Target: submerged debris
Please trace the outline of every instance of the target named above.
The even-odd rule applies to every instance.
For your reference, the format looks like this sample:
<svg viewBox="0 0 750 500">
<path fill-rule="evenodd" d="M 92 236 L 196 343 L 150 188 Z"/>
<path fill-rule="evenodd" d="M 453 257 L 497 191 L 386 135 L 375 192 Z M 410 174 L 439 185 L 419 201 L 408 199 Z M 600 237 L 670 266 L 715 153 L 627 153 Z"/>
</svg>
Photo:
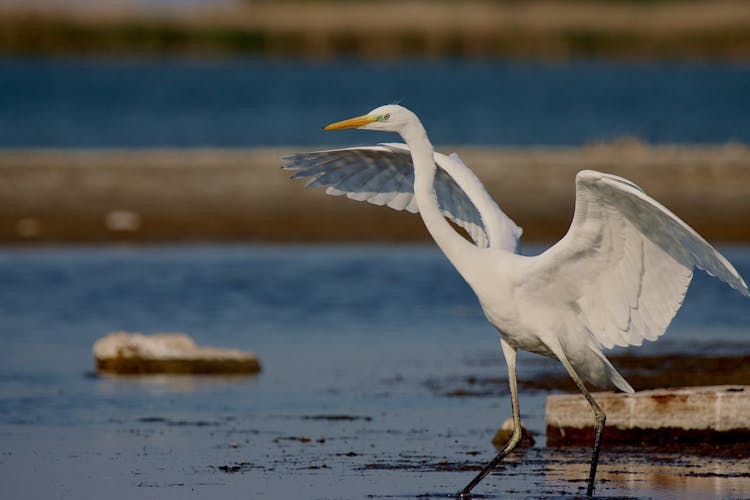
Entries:
<svg viewBox="0 0 750 500">
<path fill-rule="evenodd" d="M 335 421 L 353 421 L 362 420 L 367 422 L 372 421 L 372 417 L 368 416 L 344 415 L 340 415 L 307 415 L 302 417 L 303 420 Z"/>
<path fill-rule="evenodd" d="M 261 466 L 247 462 L 238 462 L 230 465 L 214 466 L 210 466 L 220 471 L 228 474 L 235 473 L 243 473 L 250 470 L 262 468 Z"/>
</svg>

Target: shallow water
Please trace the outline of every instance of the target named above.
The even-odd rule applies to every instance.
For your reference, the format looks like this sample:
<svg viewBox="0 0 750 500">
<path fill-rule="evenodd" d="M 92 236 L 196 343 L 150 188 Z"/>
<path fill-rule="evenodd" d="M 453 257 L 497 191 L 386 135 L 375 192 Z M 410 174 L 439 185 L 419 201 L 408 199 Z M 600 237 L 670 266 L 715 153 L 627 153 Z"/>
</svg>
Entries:
<svg viewBox="0 0 750 500">
<path fill-rule="evenodd" d="M 473 296 L 437 249 L 430 246 L 173 246 L 15 249 L 0 249 L 0 332 L 5 358 L 0 369 L 0 480 L 5 498 L 258 498 L 448 497 L 471 478 L 476 468 L 495 454 L 490 440 L 510 411 L 506 388 L 489 395 L 452 397 L 441 389 L 448 381 L 505 376 L 505 370 L 495 332 L 487 325 Z M 98 337 L 117 329 L 146 332 L 187 331 L 201 344 L 255 350 L 264 366 L 258 377 L 98 377 L 92 374 L 91 346 Z M 743 498 L 750 492 L 750 460 L 635 450 L 604 450 L 597 494 L 615 498 Z M 477 488 L 476 493 L 491 497 L 568 498 L 583 491 L 589 451 L 545 449 L 543 404 L 547 391 L 521 389 L 523 422 L 537 437 L 536 447 L 513 455 L 501 469 Z M 750 309 L 746 300 L 723 284 L 698 273 L 683 307 L 663 340 L 633 351 L 695 353 L 750 352 Z M 527 380 L 542 371 L 563 370 L 542 357 L 526 355 L 519 358 L 519 377 Z M 745 276 L 750 275 L 750 247 L 730 247 L 722 250 Z"/>
</svg>

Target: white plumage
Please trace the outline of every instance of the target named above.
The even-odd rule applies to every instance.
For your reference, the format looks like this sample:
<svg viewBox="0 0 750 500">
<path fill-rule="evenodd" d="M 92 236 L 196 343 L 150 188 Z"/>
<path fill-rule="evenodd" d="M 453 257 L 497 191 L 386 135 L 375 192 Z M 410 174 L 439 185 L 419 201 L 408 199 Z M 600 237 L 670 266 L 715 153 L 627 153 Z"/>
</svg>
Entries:
<svg viewBox="0 0 750 500">
<path fill-rule="evenodd" d="M 375 146 L 350 148 L 295 154 L 282 158 L 290 163 L 283 168 L 298 171 L 291 178 L 309 178 L 308 187 L 327 186 L 326 193 L 337 196 L 344 195 L 353 200 L 388 206 L 396 210 L 405 210 L 417 214 L 419 210 L 414 193 L 414 170 L 409 149 L 405 144 L 389 143 Z M 448 156 L 435 152 L 434 161 L 437 166 L 435 190 L 442 213 L 466 231 L 478 247 L 487 248 L 494 244 L 493 248 L 504 248 L 514 252 L 522 231 L 499 208 L 489 196 L 480 181 L 455 153 Z M 471 198 L 482 198 L 495 209 L 480 215 Z M 509 234 L 503 231 L 506 225 L 512 228 Z"/>
<path fill-rule="evenodd" d="M 328 186 L 326 192 L 420 214 L 430 234 L 477 296 L 488 320 L 498 330 L 508 368 L 514 419 L 514 435 L 503 450 L 458 495 L 464 498 L 514 448 L 521 436 L 515 369 L 517 349 L 558 358 L 591 404 L 596 420 L 594 449 L 586 494 L 592 495 L 605 416 L 587 390 L 582 380 L 601 386 L 614 386 L 630 394 L 634 390 L 603 355 L 601 348 L 642 344 L 643 340 L 654 340 L 663 334 L 682 303 L 696 266 L 717 277 L 750 298 L 747 285 L 729 262 L 689 226 L 631 182 L 620 177 L 588 170 L 576 175 L 576 207 L 570 230 L 559 242 L 538 256 L 529 257 L 516 254 L 521 229 L 499 209 L 472 171 L 455 154 L 448 156 L 436 153 L 416 115 L 397 104 L 379 107 L 365 115 L 326 126 L 327 130 L 358 128 L 398 132 L 407 144 L 390 144 L 298 154 L 284 158 L 290 162 L 285 168 L 299 170 L 293 178 L 310 178 L 309 186 Z M 444 215 L 466 230 L 474 244 L 466 240 L 450 226 Z"/>
</svg>

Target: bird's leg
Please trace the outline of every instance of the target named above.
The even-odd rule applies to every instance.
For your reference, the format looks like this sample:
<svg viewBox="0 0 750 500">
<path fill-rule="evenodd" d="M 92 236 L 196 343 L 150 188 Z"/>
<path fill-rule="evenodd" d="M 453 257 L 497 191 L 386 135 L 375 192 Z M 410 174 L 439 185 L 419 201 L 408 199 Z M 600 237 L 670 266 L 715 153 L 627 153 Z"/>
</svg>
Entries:
<svg viewBox="0 0 750 500">
<path fill-rule="evenodd" d="M 595 478 L 598 462 L 601 444 L 602 435 L 606 420 L 606 416 L 589 392 L 582 381 L 565 356 L 559 356 L 560 360 L 574 381 L 589 403 L 595 415 L 595 431 L 593 452 L 591 462 L 586 495 L 590 497 L 593 495 Z"/>
<path fill-rule="evenodd" d="M 516 375 L 516 349 L 511 346 L 501 338 L 501 343 L 508 368 L 513 418 L 513 432 L 511 437 L 502 450 L 484 467 L 480 473 L 457 494 L 458 499 L 471 499 L 471 490 L 499 464 L 516 446 L 521 438 L 521 427 Z"/>
</svg>

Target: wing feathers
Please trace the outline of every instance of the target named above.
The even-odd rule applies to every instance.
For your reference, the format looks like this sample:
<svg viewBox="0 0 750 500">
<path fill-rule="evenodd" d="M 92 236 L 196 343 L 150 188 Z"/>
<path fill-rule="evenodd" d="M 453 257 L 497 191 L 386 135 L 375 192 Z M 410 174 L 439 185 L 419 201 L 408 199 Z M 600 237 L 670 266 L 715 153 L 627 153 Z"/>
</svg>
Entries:
<svg viewBox="0 0 750 500">
<path fill-rule="evenodd" d="M 540 265 L 538 270 L 549 275 L 549 286 L 558 287 L 560 294 L 577 303 L 581 327 L 589 330 L 600 344 L 606 347 L 642 344 L 643 339 L 654 340 L 663 334 L 682 303 L 696 266 L 726 282 L 745 295 L 750 295 L 745 283 L 731 264 L 691 228 L 672 213 L 647 195 L 635 184 L 619 177 L 592 171 L 581 171 L 576 178 L 576 205 L 574 218 L 568 233 L 560 242 L 538 257 Z M 569 277 L 579 277 L 574 283 Z"/>
<path fill-rule="evenodd" d="M 302 153 L 281 158 L 289 163 L 284 169 L 299 170 L 291 177 L 295 179 L 310 178 L 307 187 L 325 186 L 329 195 L 345 195 L 350 199 L 388 206 L 396 210 L 406 210 L 413 213 L 418 212 L 418 206 L 413 195 L 414 174 L 409 148 L 402 144 L 385 144 L 377 146 Z M 450 157 L 436 153 L 435 160 L 438 168 L 435 179 L 435 191 L 442 213 L 464 229 L 479 247 L 491 247 L 488 229 L 497 235 L 498 246 L 514 250 L 521 230 L 502 213 L 478 180 L 455 154 Z M 458 185 L 459 177 L 461 182 L 468 182 L 472 193 L 486 209 L 482 214 L 462 186 Z M 503 234 L 505 227 L 507 234 Z"/>
<path fill-rule="evenodd" d="M 750 295 L 746 284 L 734 267 L 717 251 L 696 232 L 666 208 L 650 197 L 634 184 L 617 177 L 599 173 L 594 173 L 601 177 L 601 183 L 607 187 L 602 194 L 613 196 L 613 202 L 618 203 L 623 214 L 647 237 L 674 259 L 686 266 L 694 265 L 725 282 L 745 295 Z M 581 176 L 588 179 L 590 175 Z"/>
</svg>

